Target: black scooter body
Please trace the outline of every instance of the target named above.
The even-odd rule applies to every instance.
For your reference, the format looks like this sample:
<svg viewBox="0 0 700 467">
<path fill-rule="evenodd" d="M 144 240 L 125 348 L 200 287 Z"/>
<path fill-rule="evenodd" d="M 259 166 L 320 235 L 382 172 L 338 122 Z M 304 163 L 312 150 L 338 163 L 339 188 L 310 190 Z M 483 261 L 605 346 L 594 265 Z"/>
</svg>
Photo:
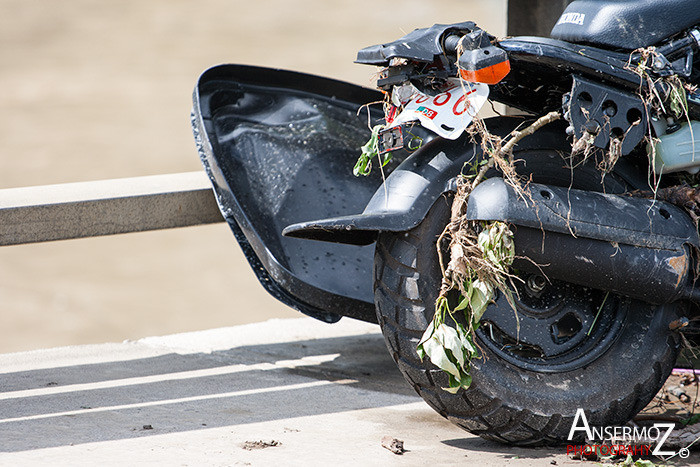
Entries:
<svg viewBox="0 0 700 467">
<path fill-rule="evenodd" d="M 306 314 L 331 323 L 344 315 L 376 323 L 372 285 L 373 243 L 381 231 L 406 232 L 420 223 L 436 200 L 453 189 L 452 180 L 478 152 L 466 135 L 452 142 L 438 137 L 411 154 L 396 152 L 391 165 L 384 169 L 388 180 L 383 184 L 378 169 L 368 177 L 354 177 L 351 171 L 362 146 L 369 137 L 367 112 L 358 117 L 358 109 L 365 104 L 383 100 L 379 92 L 331 79 L 287 71 L 237 65 L 220 65 L 203 73 L 194 92 L 193 125 L 200 156 L 211 179 L 221 210 L 263 286 L 280 301 Z M 624 55 L 589 47 L 582 48 L 559 40 L 523 37 L 500 42 L 511 59 L 512 72 L 502 83 L 492 88 L 492 98 L 527 110 L 558 109 L 562 94 L 570 90 L 573 75 L 595 79 L 623 90 L 640 89 L 640 78 L 625 69 Z M 492 132 L 505 135 L 519 123 L 508 119 L 494 119 L 488 126 Z M 384 123 L 380 106 L 375 106 L 369 124 Z M 700 114 L 697 103 L 690 101 L 690 115 Z M 563 126 L 557 132 L 559 144 L 566 143 Z M 629 180 L 631 186 L 641 187 L 641 180 Z M 518 147 L 528 146 L 527 137 Z M 626 243 L 624 238 L 607 240 Z"/>
</svg>

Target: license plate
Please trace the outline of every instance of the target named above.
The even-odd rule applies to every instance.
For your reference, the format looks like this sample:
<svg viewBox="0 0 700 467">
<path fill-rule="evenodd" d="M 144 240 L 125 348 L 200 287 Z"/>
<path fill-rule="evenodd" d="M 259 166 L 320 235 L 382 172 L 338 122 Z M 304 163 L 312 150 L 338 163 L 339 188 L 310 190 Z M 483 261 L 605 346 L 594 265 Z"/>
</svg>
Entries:
<svg viewBox="0 0 700 467">
<path fill-rule="evenodd" d="M 400 114 L 393 120 L 392 124 L 397 125 L 418 120 L 424 128 L 431 130 L 442 137 L 453 140 L 458 138 L 469 125 L 474 117 L 483 106 L 488 98 L 489 88 L 487 84 L 465 82 L 455 78 L 450 78 L 441 93 L 434 96 L 429 96 L 418 91 L 413 95 Z"/>
</svg>

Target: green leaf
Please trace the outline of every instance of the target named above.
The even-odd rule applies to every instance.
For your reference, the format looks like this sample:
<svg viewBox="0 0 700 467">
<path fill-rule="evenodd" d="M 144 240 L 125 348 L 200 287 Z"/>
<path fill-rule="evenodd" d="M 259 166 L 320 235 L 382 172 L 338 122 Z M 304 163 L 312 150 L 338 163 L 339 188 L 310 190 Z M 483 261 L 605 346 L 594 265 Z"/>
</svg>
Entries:
<svg viewBox="0 0 700 467">
<path fill-rule="evenodd" d="M 466 389 L 467 388 L 471 385 L 472 379 L 471 375 L 467 374 L 462 378 L 461 385 L 462 387 Z"/>
<path fill-rule="evenodd" d="M 468 388 L 473 380 L 469 373 L 471 361 L 480 357 L 478 349 L 474 343 L 474 331 L 479 327 L 479 323 L 489 304 L 493 300 L 496 288 L 500 283 L 495 279 L 493 284 L 483 279 L 479 279 L 475 271 L 468 269 L 465 273 L 461 273 L 457 278 L 463 282 L 464 295 L 459 298 L 457 306 L 452 311 L 446 296 L 442 295 L 436 301 L 436 312 L 417 346 L 418 355 L 422 359 L 426 356 L 430 357 L 431 362 L 448 374 L 449 387 L 442 389 L 454 394 L 461 388 Z M 476 238 L 484 259 L 488 261 L 497 273 L 507 274 L 515 254 L 512 233 L 507 224 L 500 222 L 482 223 L 483 228 Z M 460 321 L 455 322 L 454 327 L 446 325 L 444 321 L 445 316 L 461 310 L 466 320 L 466 326 Z M 512 302 L 511 290 L 504 287 L 503 292 L 508 300 Z"/>
<path fill-rule="evenodd" d="M 449 358 L 446 349 L 454 346 L 450 341 L 451 337 L 450 328 L 444 324 L 444 310 L 445 302 L 439 302 L 434 316 L 423 335 L 417 347 L 418 353 L 422 360 L 427 354 L 433 364 L 445 371 L 459 377 L 461 366 L 455 360 Z M 450 343 L 450 347 L 445 346 L 446 339 Z"/>
<path fill-rule="evenodd" d="M 458 305 L 454 310 L 455 311 L 460 311 L 465 309 L 469 306 L 470 302 L 470 299 L 467 297 L 463 297 Z"/>
<path fill-rule="evenodd" d="M 475 353 L 476 349 L 471 341 L 471 336 L 461 323 L 457 323 L 457 329 L 462 347 L 467 353 L 471 355 Z"/>
<path fill-rule="evenodd" d="M 479 247 L 480 247 L 482 251 L 486 251 L 489 247 L 489 231 L 487 230 L 482 230 L 479 234 L 477 238 L 477 243 Z"/>
<path fill-rule="evenodd" d="M 450 359 L 459 368 L 463 368 L 465 363 L 463 350 L 462 349 L 462 343 L 457 331 L 453 328 L 443 323 L 436 329 L 435 334 L 436 338 L 440 342 L 444 349 L 449 351 L 456 360 Z"/>
<path fill-rule="evenodd" d="M 509 235 L 505 236 L 503 242 L 503 246 L 508 259 L 508 265 L 512 264 L 513 260 L 515 256 L 515 248 L 514 243 L 512 238 L 512 234 L 509 230 Z"/>
<path fill-rule="evenodd" d="M 675 83 L 671 83 L 670 104 L 670 108 L 677 118 L 680 118 L 686 116 L 688 107 L 685 90 L 682 86 Z"/>
<path fill-rule="evenodd" d="M 460 388 L 467 389 L 471 385 L 472 379 L 470 375 L 464 372 L 460 378 L 456 378 L 449 374 L 449 386 L 446 388 L 443 387 L 442 389 L 453 394 L 457 393 Z"/>
<path fill-rule="evenodd" d="M 378 148 L 378 137 L 379 131 L 385 126 L 381 125 L 377 125 L 372 128 L 372 132 L 370 138 L 365 145 L 361 146 L 361 153 L 354 167 L 353 172 L 355 176 L 363 175 L 365 176 L 370 174 L 372 166 L 372 158 L 376 157 L 379 161 Z M 387 153 L 383 160 L 379 162 L 384 166 L 391 160 L 391 154 Z"/>
<path fill-rule="evenodd" d="M 383 155 L 382 167 L 386 166 L 386 165 L 392 160 L 393 156 L 391 152 L 388 152 Z"/>
<path fill-rule="evenodd" d="M 425 342 L 423 344 L 423 348 L 433 364 L 442 370 L 454 376 L 459 377 L 460 375 L 460 371 L 454 363 L 449 358 L 442 344 L 433 336 Z"/>
<path fill-rule="evenodd" d="M 371 168 L 371 162 L 369 158 L 363 153 L 358 159 L 354 167 L 353 172 L 354 176 L 365 175 L 369 175 Z"/>
<path fill-rule="evenodd" d="M 417 353 L 421 361 L 422 361 L 425 359 L 426 355 L 424 348 L 423 350 L 423 345 L 422 343 L 417 346 Z"/>
<path fill-rule="evenodd" d="M 493 288 L 488 284 L 478 279 L 472 281 L 471 286 L 469 291 L 471 296 L 470 301 L 472 312 L 472 320 L 475 322 L 479 322 L 493 296 Z"/>
<path fill-rule="evenodd" d="M 622 464 L 623 467 L 631 466 L 634 462 L 634 460 L 631 454 L 628 454 L 626 459 L 624 460 Z"/>
<path fill-rule="evenodd" d="M 444 386 L 442 389 L 452 394 L 456 394 L 460 388 L 461 386 L 460 380 L 456 379 L 453 375 L 449 375 L 449 386 L 445 388 Z"/>
<path fill-rule="evenodd" d="M 649 460 L 638 459 L 634 464 L 635 467 L 656 467 L 655 463 Z"/>
<path fill-rule="evenodd" d="M 419 342 L 417 346 L 417 352 L 420 359 L 423 360 L 427 354 L 424 348 L 424 344 L 433 337 L 435 331 L 436 325 L 436 319 L 439 313 L 436 312 L 436 314 L 426 329 Z"/>
</svg>

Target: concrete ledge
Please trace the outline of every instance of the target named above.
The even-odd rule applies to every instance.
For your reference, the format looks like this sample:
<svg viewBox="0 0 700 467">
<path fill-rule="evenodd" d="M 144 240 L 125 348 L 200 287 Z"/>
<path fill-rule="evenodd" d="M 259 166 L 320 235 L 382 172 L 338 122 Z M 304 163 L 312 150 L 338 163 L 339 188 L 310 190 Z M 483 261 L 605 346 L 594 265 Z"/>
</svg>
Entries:
<svg viewBox="0 0 700 467">
<path fill-rule="evenodd" d="M 439 416 L 408 387 L 389 356 L 377 326 L 346 319 L 330 326 L 307 317 L 162 337 L 152 337 L 133 342 L 41 350 L 0 356 L 0 463 L 6 465 L 452 465 L 460 464 L 501 465 L 580 465 L 564 456 L 565 449 L 520 449 L 489 443 L 461 430 Z M 381 447 L 380 439 L 387 435 L 403 440 L 408 451 L 400 457 Z M 278 446 L 246 450 L 243 443 L 262 440 L 279 442 Z"/>
<path fill-rule="evenodd" d="M 224 220 L 219 210 L 209 181 L 204 171 L 184 173 L 20 188 L 0 190 L 0 246 L 78 238 L 171 228 L 220 222 Z"/>
</svg>

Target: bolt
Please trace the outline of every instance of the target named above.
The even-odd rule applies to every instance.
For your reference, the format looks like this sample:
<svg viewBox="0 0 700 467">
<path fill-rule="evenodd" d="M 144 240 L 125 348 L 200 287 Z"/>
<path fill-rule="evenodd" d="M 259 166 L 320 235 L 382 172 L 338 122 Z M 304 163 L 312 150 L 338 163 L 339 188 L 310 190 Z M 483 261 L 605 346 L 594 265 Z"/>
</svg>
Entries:
<svg viewBox="0 0 700 467">
<path fill-rule="evenodd" d="M 527 286 L 532 292 L 537 293 L 541 292 L 545 288 L 546 284 L 546 279 L 542 276 L 538 274 L 533 275 L 529 276 L 527 282 Z"/>
<path fill-rule="evenodd" d="M 587 132 L 593 135 L 597 135 L 600 129 L 600 125 L 595 120 L 591 120 L 587 122 L 586 123 L 584 127 Z"/>
</svg>

